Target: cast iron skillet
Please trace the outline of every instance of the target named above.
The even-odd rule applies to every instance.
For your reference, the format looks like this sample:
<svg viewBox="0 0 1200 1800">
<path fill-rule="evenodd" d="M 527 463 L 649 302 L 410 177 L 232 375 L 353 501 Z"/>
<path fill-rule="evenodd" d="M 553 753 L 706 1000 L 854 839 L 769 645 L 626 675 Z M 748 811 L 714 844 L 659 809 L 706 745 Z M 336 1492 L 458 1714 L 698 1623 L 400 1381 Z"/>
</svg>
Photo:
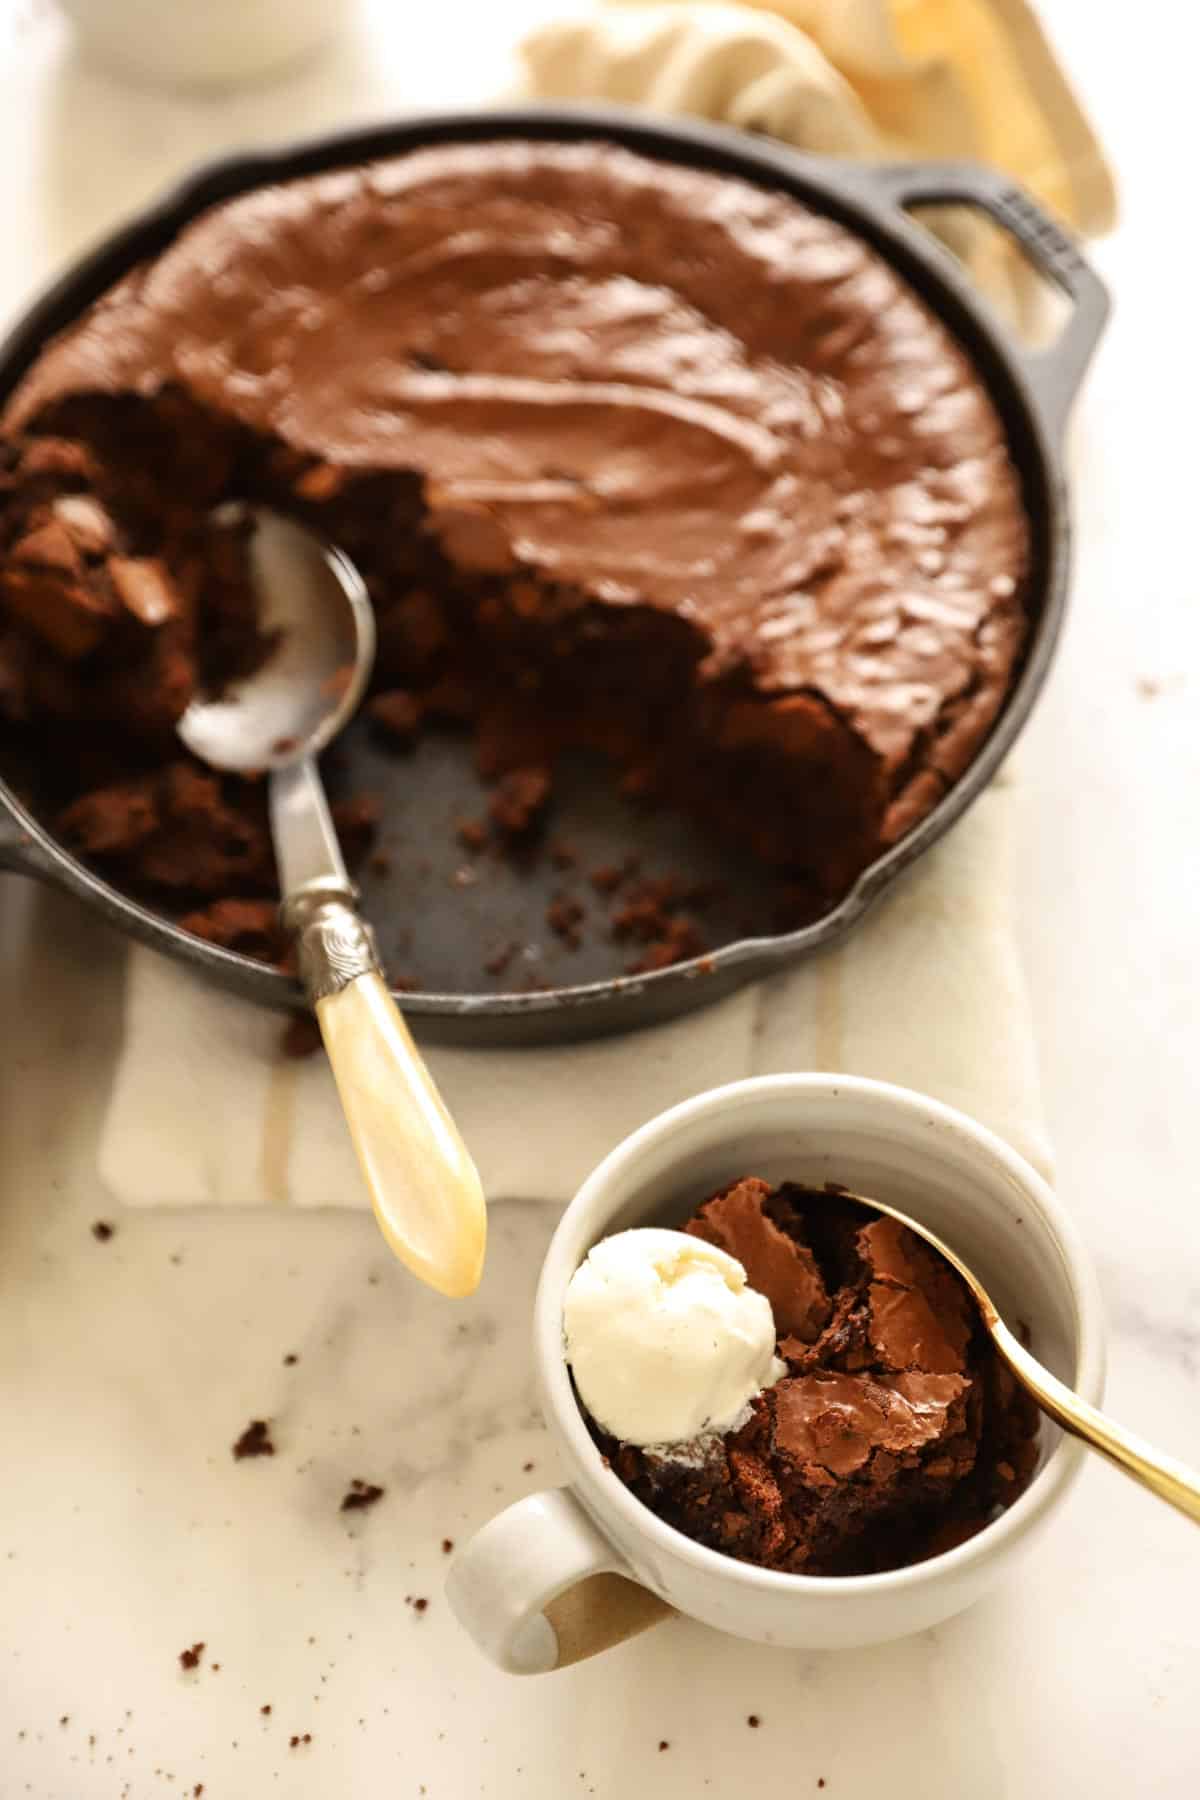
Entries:
<svg viewBox="0 0 1200 1800">
<path fill-rule="evenodd" d="M 566 956 L 546 932 L 545 961 L 524 967 L 523 980 L 548 982 L 540 991 L 479 992 L 483 958 L 510 925 L 518 942 L 565 879 L 549 865 L 534 873 L 482 871 L 453 846 L 453 821 L 480 799 L 464 760 L 422 745 L 415 763 L 393 763 L 386 777 L 400 816 L 384 815 L 399 848 L 391 873 L 380 866 L 365 880 L 367 913 L 380 923 L 384 957 L 394 976 L 413 958 L 424 990 L 404 996 L 405 1013 L 424 1037 L 471 1043 L 530 1044 L 635 1028 L 690 1010 L 840 938 L 912 861 L 935 843 L 984 788 L 1023 727 L 1046 677 L 1065 609 L 1070 533 L 1060 444 L 1068 413 L 1107 317 L 1105 288 L 1061 230 L 1001 174 L 968 165 L 861 166 L 804 157 L 764 140 L 709 125 L 659 122 L 632 111 L 539 108 L 420 118 L 220 162 L 204 170 L 80 261 L 26 314 L 0 348 L 0 396 L 9 392 L 45 342 L 135 264 L 160 252 L 192 216 L 246 189 L 449 141 L 603 138 L 652 157 L 730 174 L 789 193 L 861 235 L 899 269 L 962 344 L 987 382 L 1004 419 L 1033 529 L 1032 632 L 1020 675 L 988 739 L 965 774 L 904 840 L 872 863 L 840 903 L 815 923 L 786 935 L 744 937 L 730 921 L 724 945 L 703 959 L 644 976 L 614 976 L 611 949 Z M 68 853 L 41 821 L 27 809 L 0 778 L 0 866 L 43 878 L 76 895 L 125 932 L 257 1002 L 285 1008 L 304 1004 L 291 978 L 250 958 L 204 943 L 108 884 Z M 907 216 L 906 208 L 941 201 L 979 207 L 1013 235 L 1037 267 L 1070 297 L 1072 314 L 1051 349 L 1034 353 L 1014 344 L 946 252 Z M 569 822 L 590 857 L 651 831 L 676 862 L 695 863 L 696 845 L 669 841 L 677 826 L 613 816 L 599 783 L 566 773 Z M 348 746 L 355 786 L 372 776 L 365 733 Z M 0 777 L 16 772 L 0 745 Z M 521 987 L 511 967 L 496 985 Z M 446 882 L 461 890 L 447 905 Z M 407 886 L 403 869 L 420 871 Z"/>
</svg>

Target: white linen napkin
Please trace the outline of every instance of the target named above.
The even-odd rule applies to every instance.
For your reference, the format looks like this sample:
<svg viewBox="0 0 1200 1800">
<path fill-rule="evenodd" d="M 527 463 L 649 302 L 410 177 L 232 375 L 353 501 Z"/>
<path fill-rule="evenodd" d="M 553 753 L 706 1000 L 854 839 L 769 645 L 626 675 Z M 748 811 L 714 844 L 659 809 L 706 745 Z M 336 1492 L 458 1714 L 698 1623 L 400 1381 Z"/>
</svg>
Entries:
<svg viewBox="0 0 1200 1800">
<path fill-rule="evenodd" d="M 664 1027 L 575 1045 L 519 1050 L 428 1048 L 429 1065 L 478 1163 L 487 1195 L 566 1201 L 593 1165 L 621 1138 L 664 1108 L 704 1089 L 751 1074 L 822 1068 L 872 1076 L 923 1090 L 978 1117 L 1047 1173 L 1051 1165 L 1040 1106 L 1028 1003 L 1011 927 L 1009 826 L 1014 794 L 1003 775 L 947 838 L 917 864 L 840 947 Z M 128 1206 L 366 1206 L 366 1199 L 324 1057 L 293 1060 L 279 1054 L 280 1018 L 209 987 L 148 949 L 130 954 L 124 1041 L 100 1143 L 100 1173 L 113 1199 Z"/>
<path fill-rule="evenodd" d="M 429 1048 L 428 1062 L 476 1158 L 488 1196 L 567 1200 L 586 1173 L 621 1137 L 673 1102 L 747 1074 L 818 1068 L 872 1075 L 923 1090 L 976 1115 L 1047 1172 L 1051 1161 L 1039 1101 L 1030 1017 L 1011 925 L 1008 832 L 1012 788 L 1002 776 L 941 845 L 920 862 L 837 950 L 666 1026 L 580 1045 L 511 1051 Z M 537 97 L 608 98 L 701 115 L 772 133 L 805 148 L 854 155 L 984 155 L 1002 164 L 1081 230 L 1103 230 L 1112 220 L 1112 187 L 1103 157 L 1023 0 L 756 0 L 752 6 L 612 3 L 536 30 L 522 47 L 528 85 Z M 367 1204 L 324 1058 L 295 1062 L 281 1055 L 279 1019 L 214 990 L 147 949 L 130 955 L 124 1038 L 100 1145 L 100 1174 L 115 1201 L 133 1206 L 253 1205 L 360 1206 Z M 964 248 L 977 276 L 1011 299 L 1012 271 L 994 237 L 967 237 Z"/>
</svg>

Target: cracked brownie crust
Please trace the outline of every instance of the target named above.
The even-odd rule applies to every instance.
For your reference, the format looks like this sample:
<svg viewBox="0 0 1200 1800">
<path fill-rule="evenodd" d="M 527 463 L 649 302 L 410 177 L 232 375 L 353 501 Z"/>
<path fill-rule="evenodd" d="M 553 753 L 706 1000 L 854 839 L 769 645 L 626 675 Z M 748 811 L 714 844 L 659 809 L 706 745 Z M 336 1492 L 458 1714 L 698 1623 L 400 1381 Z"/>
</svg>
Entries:
<svg viewBox="0 0 1200 1800">
<path fill-rule="evenodd" d="M 445 147 L 254 191 L 204 214 L 43 351 L 5 409 L 0 474 L 0 713 L 45 740 L 59 762 L 65 808 L 64 835 L 126 885 L 193 917 L 198 904 L 270 894 L 274 881 L 256 785 L 224 780 L 213 803 L 243 823 L 195 819 L 195 840 L 160 783 L 176 720 L 197 684 L 227 681 L 262 655 L 237 534 L 213 522 L 212 507 L 234 493 L 286 509 L 342 545 L 361 565 L 379 617 L 378 717 L 402 720 L 405 737 L 446 719 L 471 727 L 486 776 L 549 766 L 565 746 L 602 750 L 633 793 L 663 796 L 796 880 L 798 923 L 838 899 L 862 867 L 919 819 L 966 766 L 1002 705 L 1022 646 L 1029 528 L 994 404 L 961 349 L 899 276 L 859 239 L 786 196 L 601 145 L 508 143 Z"/>
</svg>

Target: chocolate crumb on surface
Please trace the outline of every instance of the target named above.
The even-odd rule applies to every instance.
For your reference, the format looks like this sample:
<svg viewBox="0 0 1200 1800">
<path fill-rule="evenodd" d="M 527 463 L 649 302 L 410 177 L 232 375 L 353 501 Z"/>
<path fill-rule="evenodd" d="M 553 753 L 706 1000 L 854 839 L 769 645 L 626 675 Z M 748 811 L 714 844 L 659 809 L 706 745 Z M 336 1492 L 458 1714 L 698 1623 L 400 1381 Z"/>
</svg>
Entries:
<svg viewBox="0 0 1200 1800">
<path fill-rule="evenodd" d="M 297 1353 L 287 1353 L 283 1358 L 283 1364 L 288 1367 L 296 1365 L 299 1361 L 299 1357 Z"/>
<path fill-rule="evenodd" d="M 91 1225 L 91 1233 L 98 1242 L 109 1242 L 115 1234 L 115 1228 L 109 1221 L 97 1220 Z"/>
<path fill-rule="evenodd" d="M 443 1554 L 451 1554 L 454 1548 L 454 1540 L 448 1537 L 442 1539 L 441 1548 Z"/>
<path fill-rule="evenodd" d="M 342 1499 L 339 1510 L 345 1512 L 366 1509 L 376 1504 L 384 1495 L 386 1490 L 381 1486 L 356 1478 L 352 1481 L 349 1489 Z"/>
<path fill-rule="evenodd" d="M 199 1641 L 179 1653 L 179 1661 L 181 1668 L 187 1671 L 193 1670 L 198 1667 L 205 1649 L 204 1641 Z"/>
<path fill-rule="evenodd" d="M 233 1445 L 232 1454 L 235 1460 L 275 1455 L 276 1448 L 271 1438 L 269 1420 L 257 1419 L 251 1421 Z"/>
<path fill-rule="evenodd" d="M 663 1752 L 669 1749 L 669 1740 L 659 1740 L 658 1747 L 659 1752 Z"/>
<path fill-rule="evenodd" d="M 267 1703 L 260 1706 L 260 1714 L 263 1716 L 270 1716 L 272 1712 L 272 1707 L 270 1703 Z"/>
<path fill-rule="evenodd" d="M 535 1467 L 535 1463 L 531 1460 L 522 1464 L 522 1472 L 532 1472 Z"/>
<path fill-rule="evenodd" d="M 750 1714 L 747 1718 L 747 1723 L 750 1728 L 758 1728 L 761 1723 L 760 1717 L 756 1714 Z"/>
</svg>

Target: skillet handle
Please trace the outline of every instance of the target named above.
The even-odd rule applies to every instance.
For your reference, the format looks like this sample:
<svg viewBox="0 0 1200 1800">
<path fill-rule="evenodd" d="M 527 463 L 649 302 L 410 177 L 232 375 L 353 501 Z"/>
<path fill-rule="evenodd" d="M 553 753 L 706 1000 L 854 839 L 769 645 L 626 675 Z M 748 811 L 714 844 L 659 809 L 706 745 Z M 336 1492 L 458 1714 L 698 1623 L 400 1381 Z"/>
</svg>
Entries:
<svg viewBox="0 0 1200 1800">
<path fill-rule="evenodd" d="M 906 211 L 918 204 L 956 203 L 979 208 L 1014 237 L 1035 267 L 1073 301 L 1072 313 L 1054 342 L 1039 350 L 1017 348 L 1017 354 L 1054 441 L 1061 440 L 1078 391 L 1110 313 L 1109 293 L 1072 238 L 1024 191 L 1001 171 L 972 163 L 864 165 L 861 172 L 870 191 Z"/>
</svg>

